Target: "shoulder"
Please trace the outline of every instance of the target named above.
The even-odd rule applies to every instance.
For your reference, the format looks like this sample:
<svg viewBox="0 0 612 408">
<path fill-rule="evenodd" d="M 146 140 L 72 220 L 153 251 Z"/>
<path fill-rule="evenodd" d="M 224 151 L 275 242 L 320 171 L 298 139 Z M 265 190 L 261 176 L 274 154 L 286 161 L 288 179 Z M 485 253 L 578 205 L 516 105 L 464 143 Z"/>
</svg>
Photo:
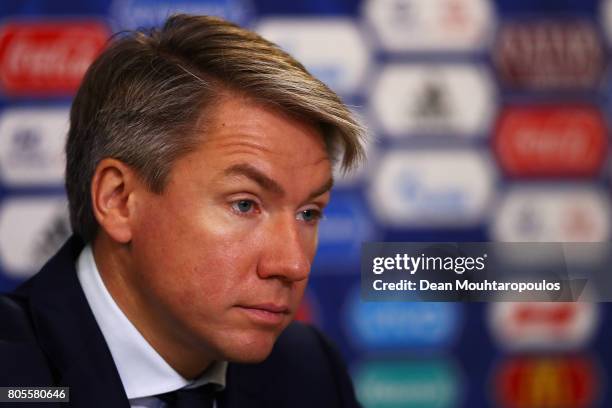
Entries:
<svg viewBox="0 0 612 408">
<path fill-rule="evenodd" d="M 53 380 L 49 360 L 41 345 L 45 336 L 41 332 L 40 323 L 37 318 L 38 310 L 34 305 L 36 297 L 41 293 L 45 296 L 54 296 L 54 290 L 53 285 L 58 281 L 56 271 L 61 268 L 57 264 L 62 259 L 56 254 L 40 271 L 18 287 L 12 293 L 0 294 L 0 346 L 0 360 L 7 369 L 0 370 L 0 386 L 10 385 L 39 386 L 53 384 Z"/>
<path fill-rule="evenodd" d="M 38 344 L 27 309 L 27 301 L 16 296 L 0 295 L 0 314 L 2 318 L 0 322 L 0 360 L 3 364 L 3 370 L 0 370 L 0 385 L 43 386 L 53 383 L 47 360 Z"/>
</svg>

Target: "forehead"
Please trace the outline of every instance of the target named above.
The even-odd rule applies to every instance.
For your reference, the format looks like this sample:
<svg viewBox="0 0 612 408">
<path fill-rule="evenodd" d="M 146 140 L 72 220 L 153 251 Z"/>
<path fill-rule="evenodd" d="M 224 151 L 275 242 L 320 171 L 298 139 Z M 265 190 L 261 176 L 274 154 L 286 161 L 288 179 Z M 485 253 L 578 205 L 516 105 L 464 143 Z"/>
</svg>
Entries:
<svg viewBox="0 0 612 408">
<path fill-rule="evenodd" d="M 288 114 L 279 109 L 247 97 L 225 96 L 207 115 L 208 119 L 202 137 L 202 147 L 224 158 L 228 159 L 235 155 L 250 156 L 254 159 L 261 158 L 273 159 L 277 164 L 292 167 L 300 165 L 314 165 L 330 161 L 322 133 L 318 127 L 307 121 Z"/>
</svg>

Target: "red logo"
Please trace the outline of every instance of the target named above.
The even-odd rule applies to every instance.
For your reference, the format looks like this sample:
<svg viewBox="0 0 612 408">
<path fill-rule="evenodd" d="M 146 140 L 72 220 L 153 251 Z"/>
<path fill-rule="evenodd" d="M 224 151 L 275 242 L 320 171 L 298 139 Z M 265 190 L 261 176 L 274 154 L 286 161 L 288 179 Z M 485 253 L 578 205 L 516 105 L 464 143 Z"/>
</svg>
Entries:
<svg viewBox="0 0 612 408">
<path fill-rule="evenodd" d="M 584 21 L 563 22 L 555 21 L 539 21 L 535 22 L 519 22 L 507 23 L 500 30 L 494 57 L 495 62 L 503 80 L 510 86 L 543 89 L 570 89 L 596 87 L 602 77 L 605 59 L 602 44 L 592 24 Z"/>
<path fill-rule="evenodd" d="M 577 313 L 576 306 L 571 303 L 566 303 L 554 304 L 553 307 L 545 308 L 534 307 L 534 305 L 529 303 L 519 304 L 519 305 L 515 311 L 515 315 L 514 317 L 517 323 L 526 325 L 533 324 L 547 324 L 554 328 L 559 327 L 563 327 L 567 325 L 576 318 Z"/>
<path fill-rule="evenodd" d="M 491 305 L 489 318 L 492 329 L 498 341 L 508 348 L 522 350 L 547 349 L 569 349 L 581 347 L 591 338 L 598 323 L 598 311 L 596 304 L 584 302 L 500 302 Z"/>
<path fill-rule="evenodd" d="M 12 95 L 60 95 L 71 94 L 77 89 L 86 70 L 105 45 L 109 34 L 108 30 L 103 24 L 96 22 L 68 22 L 7 23 L 0 28 L 0 82 L 3 92 Z"/>
<path fill-rule="evenodd" d="M 312 292 L 307 292 L 304 296 L 300 305 L 295 315 L 294 319 L 303 322 L 313 324 L 318 324 L 321 322 L 319 317 L 320 315 L 318 312 L 318 307 L 313 296 L 312 297 Z"/>
<path fill-rule="evenodd" d="M 592 363 L 582 358 L 516 358 L 508 361 L 500 367 L 496 379 L 496 390 L 498 401 L 503 407 L 512 408 L 578 408 L 592 406 L 597 391 L 594 367 Z"/>
<path fill-rule="evenodd" d="M 603 164 L 607 147 L 606 126 L 600 111 L 593 107 L 584 105 L 582 106 L 557 106 L 511 107 L 505 108 L 498 121 L 495 139 L 495 149 L 502 167 L 510 176 L 523 176 L 548 177 L 552 176 L 589 177 L 597 173 Z"/>
</svg>

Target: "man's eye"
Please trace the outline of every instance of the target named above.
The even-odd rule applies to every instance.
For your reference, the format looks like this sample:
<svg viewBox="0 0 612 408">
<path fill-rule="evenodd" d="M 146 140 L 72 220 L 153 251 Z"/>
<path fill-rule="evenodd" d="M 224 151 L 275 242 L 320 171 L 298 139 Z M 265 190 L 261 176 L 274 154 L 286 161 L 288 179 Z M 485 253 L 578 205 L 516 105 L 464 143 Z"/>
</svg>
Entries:
<svg viewBox="0 0 612 408">
<path fill-rule="evenodd" d="M 247 214 L 253 211 L 255 204 L 252 200 L 240 200 L 233 203 L 232 204 L 232 208 L 237 212 L 243 214 Z"/>
<path fill-rule="evenodd" d="M 312 209 L 307 209 L 302 211 L 298 214 L 298 218 L 306 222 L 315 222 L 321 219 L 322 217 L 322 213 L 320 210 Z"/>
</svg>

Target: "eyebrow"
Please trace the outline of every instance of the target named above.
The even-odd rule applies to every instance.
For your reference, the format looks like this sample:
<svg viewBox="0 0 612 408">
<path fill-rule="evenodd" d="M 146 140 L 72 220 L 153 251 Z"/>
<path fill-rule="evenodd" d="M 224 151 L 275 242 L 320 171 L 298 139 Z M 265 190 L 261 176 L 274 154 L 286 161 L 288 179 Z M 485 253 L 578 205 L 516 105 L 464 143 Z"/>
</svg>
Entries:
<svg viewBox="0 0 612 408">
<path fill-rule="evenodd" d="M 326 183 L 309 195 L 308 200 L 310 200 L 319 196 L 322 195 L 328 191 L 332 189 L 334 182 L 333 178 L 330 178 Z"/>
<path fill-rule="evenodd" d="M 286 193 L 280 184 L 266 175 L 256 168 L 248 164 L 245 163 L 241 164 L 236 164 L 224 170 L 224 174 L 227 176 L 243 176 L 248 178 L 260 185 L 263 189 L 279 195 L 284 196 Z M 331 189 L 334 183 L 331 177 L 326 183 L 309 195 L 308 200 L 310 200 L 323 194 Z"/>
</svg>

